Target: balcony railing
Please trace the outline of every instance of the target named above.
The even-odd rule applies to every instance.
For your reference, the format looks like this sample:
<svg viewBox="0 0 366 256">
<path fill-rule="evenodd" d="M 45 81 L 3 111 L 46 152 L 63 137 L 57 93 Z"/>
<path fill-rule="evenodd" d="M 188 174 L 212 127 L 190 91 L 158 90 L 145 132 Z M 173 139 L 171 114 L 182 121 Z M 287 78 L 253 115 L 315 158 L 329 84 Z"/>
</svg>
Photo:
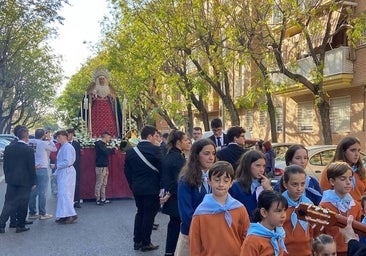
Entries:
<svg viewBox="0 0 366 256">
<path fill-rule="evenodd" d="M 341 47 L 327 51 L 325 56 L 324 77 L 328 77 L 337 75 L 342 74 L 353 74 L 353 62 L 350 58 L 350 51 L 349 47 L 345 46 L 341 46 Z M 292 69 L 295 72 L 302 75 L 311 81 L 316 66 L 311 57 L 307 57 L 297 61 L 297 66 Z M 272 81 L 276 84 L 283 84 L 290 85 L 294 83 L 291 79 L 282 74 L 276 73 L 272 75 Z"/>
</svg>

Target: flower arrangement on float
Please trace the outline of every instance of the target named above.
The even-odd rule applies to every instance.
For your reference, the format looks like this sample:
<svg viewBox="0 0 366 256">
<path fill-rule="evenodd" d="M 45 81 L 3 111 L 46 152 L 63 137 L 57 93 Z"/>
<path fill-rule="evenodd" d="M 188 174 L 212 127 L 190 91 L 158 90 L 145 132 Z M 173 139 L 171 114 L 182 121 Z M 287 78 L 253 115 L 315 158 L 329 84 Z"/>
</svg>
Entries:
<svg viewBox="0 0 366 256">
<path fill-rule="evenodd" d="M 88 133 L 86 127 L 85 120 L 84 120 L 80 117 L 76 117 L 72 119 L 71 118 L 70 126 L 74 128 L 75 132 L 75 137 L 83 148 L 89 148 L 94 147 L 96 141 L 100 139 L 101 138 L 92 138 Z M 128 146 L 135 146 L 140 141 L 136 138 L 132 138 L 127 141 L 119 138 L 113 138 L 108 145 L 108 146 L 112 147 L 116 146 L 122 150 L 125 148 L 126 150 L 131 147 Z"/>
</svg>

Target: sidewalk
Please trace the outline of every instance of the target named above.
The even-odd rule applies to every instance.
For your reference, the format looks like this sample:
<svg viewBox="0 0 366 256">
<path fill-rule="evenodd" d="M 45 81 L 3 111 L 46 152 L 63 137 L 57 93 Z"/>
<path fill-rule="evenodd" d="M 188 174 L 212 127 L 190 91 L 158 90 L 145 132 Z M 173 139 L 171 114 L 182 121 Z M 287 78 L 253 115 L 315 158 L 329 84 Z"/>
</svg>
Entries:
<svg viewBox="0 0 366 256">
<path fill-rule="evenodd" d="M 10 229 L 6 228 L 6 232 L 0 235 L 0 255 L 5 256 L 37 256 L 41 255 L 50 256 L 117 256 L 139 255 L 156 256 L 164 255 L 166 231 L 167 223 L 169 219 L 166 215 L 159 213 L 156 218 L 156 222 L 160 224 L 159 229 L 152 232 L 152 243 L 161 245 L 158 250 L 149 252 L 134 251 L 132 242 L 134 217 L 136 210 L 134 200 L 129 199 L 123 200 L 113 200 L 111 204 L 102 206 L 98 206 L 93 202 L 84 202 L 81 209 L 76 209 L 79 217 L 77 223 L 68 225 L 61 225 L 54 222 L 54 218 L 47 220 L 36 220 L 33 224 L 28 226 L 32 229 L 26 232 L 17 234 L 14 229 Z M 49 193 L 47 203 L 47 208 L 48 212 L 54 215 L 56 207 L 56 198 Z M 3 182 L 0 183 L 0 207 L 2 209 L 6 184 Z"/>
</svg>

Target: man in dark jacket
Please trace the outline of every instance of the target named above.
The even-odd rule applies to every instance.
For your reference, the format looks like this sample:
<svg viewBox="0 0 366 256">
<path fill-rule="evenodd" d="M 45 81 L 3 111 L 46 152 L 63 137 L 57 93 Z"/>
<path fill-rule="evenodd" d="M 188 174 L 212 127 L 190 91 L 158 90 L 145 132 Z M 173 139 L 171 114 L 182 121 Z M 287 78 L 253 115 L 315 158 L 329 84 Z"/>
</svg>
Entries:
<svg viewBox="0 0 366 256">
<path fill-rule="evenodd" d="M 110 203 L 110 201 L 106 200 L 106 196 L 105 191 L 107 184 L 109 172 L 108 168 L 109 164 L 109 155 L 114 154 L 117 148 L 115 147 L 113 148 L 107 145 L 111 140 L 111 135 L 107 132 L 103 132 L 101 140 L 95 141 L 96 161 L 96 179 L 95 190 L 96 204 L 102 206 L 105 204 Z"/>
<path fill-rule="evenodd" d="M 8 218 L 16 212 L 17 220 L 16 233 L 24 232 L 29 230 L 29 228 L 25 226 L 25 218 L 26 220 L 28 206 L 31 189 L 35 187 L 36 181 L 35 162 L 35 158 L 33 149 L 27 145 L 29 138 L 29 132 L 27 128 L 22 128 L 16 133 L 19 139 L 18 142 L 12 144 L 6 147 L 4 153 L 4 162 L 3 166 L 7 188 L 5 196 L 5 200 L 1 215 L 0 216 L 0 233 L 5 233 L 5 225 Z"/>
<path fill-rule="evenodd" d="M 210 124 L 213 135 L 212 135 L 209 137 L 214 143 L 217 149 L 217 151 L 221 149 L 222 147 L 227 145 L 228 142 L 227 135 L 223 133 L 223 125 L 221 119 L 217 118 L 213 118 L 215 119 L 212 119 Z"/>
<path fill-rule="evenodd" d="M 27 129 L 27 127 L 23 125 L 18 125 L 14 127 L 13 132 L 16 138 L 9 144 L 16 144 L 18 141 L 19 140 L 18 135 L 18 131 L 23 128 L 23 129 Z M 10 222 L 9 227 L 11 228 L 15 228 L 17 227 L 16 214 L 17 210 L 13 215 L 10 216 Z M 25 225 L 33 224 L 33 221 L 26 220 L 25 223 Z"/>
<path fill-rule="evenodd" d="M 217 157 L 219 160 L 226 161 L 232 164 L 234 170 L 237 168 L 240 157 L 247 151 L 244 147 L 245 143 L 245 131 L 242 127 L 238 126 L 234 126 L 228 129 L 227 135 L 228 141 L 228 145 L 217 152 Z"/>
<path fill-rule="evenodd" d="M 158 249 L 158 245 L 153 245 L 151 242 L 151 234 L 155 217 L 160 207 L 159 199 L 161 176 L 162 154 L 158 142 L 158 131 L 154 126 L 146 125 L 141 132 L 141 140 L 136 147 L 128 150 L 126 154 L 124 171 L 129 185 L 134 195 L 137 209 L 134 225 L 134 249 L 137 250 L 148 251 Z"/>
</svg>

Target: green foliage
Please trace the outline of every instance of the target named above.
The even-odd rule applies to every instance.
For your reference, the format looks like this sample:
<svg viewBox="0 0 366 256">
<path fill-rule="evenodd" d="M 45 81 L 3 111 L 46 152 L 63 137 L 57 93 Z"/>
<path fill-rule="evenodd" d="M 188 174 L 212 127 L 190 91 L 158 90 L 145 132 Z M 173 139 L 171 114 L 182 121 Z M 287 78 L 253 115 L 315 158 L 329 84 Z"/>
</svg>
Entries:
<svg viewBox="0 0 366 256">
<path fill-rule="evenodd" d="M 61 70 L 58 57 L 52 54 L 46 42 L 53 32 L 51 24 L 63 19 L 57 15 L 57 12 L 66 1 L 21 1 L 12 0 L 1 2 L 0 15 L 0 50 L 1 54 L 0 77 L 0 96 L 2 100 L 0 102 L 0 132 L 9 132 L 12 125 L 20 123 L 32 127 L 42 119 L 44 115 L 50 112 L 49 110 L 52 106 L 56 88 L 61 83 Z"/>
<path fill-rule="evenodd" d="M 239 108 L 252 109 L 253 109 L 256 103 L 258 103 L 259 100 L 262 96 L 263 98 L 263 92 L 262 88 L 258 87 L 248 90 L 243 96 L 237 98 L 236 106 Z"/>
<path fill-rule="evenodd" d="M 360 40 L 365 41 L 366 39 L 365 31 L 366 29 L 366 13 L 361 13 L 360 15 L 349 20 L 348 22 L 350 29 L 347 30 L 347 35 L 350 43 L 353 47 L 357 47 L 357 46 Z"/>
</svg>

